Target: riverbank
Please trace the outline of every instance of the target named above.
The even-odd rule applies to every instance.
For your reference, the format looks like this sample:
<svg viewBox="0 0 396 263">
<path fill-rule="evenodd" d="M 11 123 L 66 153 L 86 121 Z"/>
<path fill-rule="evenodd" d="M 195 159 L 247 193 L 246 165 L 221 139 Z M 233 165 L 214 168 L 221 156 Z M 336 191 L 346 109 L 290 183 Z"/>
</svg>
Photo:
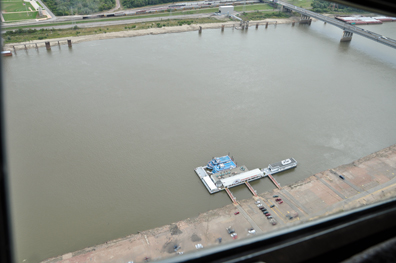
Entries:
<svg viewBox="0 0 396 263">
<path fill-rule="evenodd" d="M 349 164 L 339 166 L 311 176 L 306 179 L 284 187 L 260 194 L 256 197 L 238 201 L 238 205 L 231 204 L 221 208 L 202 213 L 198 217 L 186 219 L 173 224 L 156 228 L 74 252 L 42 261 L 46 263 L 61 262 L 126 262 L 130 261 L 143 262 L 145 257 L 156 260 L 179 255 L 173 251 L 175 246 L 180 246 L 179 252 L 190 252 L 196 250 L 196 245 L 201 244 L 203 248 L 218 245 L 218 238 L 222 237 L 222 243 L 236 242 L 226 232 L 227 226 L 232 226 L 238 235 L 238 239 L 247 238 L 256 234 L 266 233 L 326 216 L 394 197 L 396 193 L 396 144 L 357 160 Z M 258 200 L 266 206 L 278 225 L 272 225 L 254 204 Z M 283 200 L 283 204 L 279 204 L 274 200 L 273 195 L 277 195 Z M 248 230 L 255 224 L 255 234 L 248 233 Z M 277 205 L 273 208 L 268 208 L 273 204 Z M 235 211 L 241 214 L 234 215 Z"/>
<path fill-rule="evenodd" d="M 163 27 L 159 28 L 135 29 L 125 30 L 116 32 L 91 34 L 91 35 L 74 36 L 58 38 L 50 38 L 43 40 L 36 40 L 17 43 L 4 44 L 4 50 L 13 51 L 13 46 L 17 50 L 25 49 L 25 44 L 27 49 L 36 48 L 36 43 L 38 47 L 45 47 L 45 42 L 50 41 L 52 46 L 57 45 L 58 41 L 62 44 L 66 44 L 67 40 L 71 40 L 73 44 L 89 41 L 102 40 L 106 39 L 134 37 L 148 35 L 152 35 L 174 33 L 179 33 L 193 31 L 198 31 L 201 26 L 203 30 L 208 29 L 220 29 L 223 25 L 227 28 L 238 27 L 240 22 L 236 21 L 224 22 L 221 21 L 216 23 L 207 23 L 193 24 L 189 25 L 185 24 L 180 26 Z M 261 26 L 264 26 L 267 22 L 271 25 L 278 24 L 285 24 L 298 21 L 298 18 L 293 18 L 281 19 L 269 19 L 254 21 L 250 21 L 250 27 L 253 28 L 257 23 Z"/>
</svg>

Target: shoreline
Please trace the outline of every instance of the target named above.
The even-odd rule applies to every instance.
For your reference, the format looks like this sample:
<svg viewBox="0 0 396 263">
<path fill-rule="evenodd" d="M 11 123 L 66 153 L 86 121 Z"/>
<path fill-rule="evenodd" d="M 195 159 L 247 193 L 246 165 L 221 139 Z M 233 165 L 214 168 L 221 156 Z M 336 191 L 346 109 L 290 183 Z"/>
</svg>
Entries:
<svg viewBox="0 0 396 263">
<path fill-rule="evenodd" d="M 24 42 L 5 44 L 3 48 L 6 51 L 13 51 L 13 47 L 14 45 L 16 50 L 21 50 L 25 49 L 24 44 L 28 50 L 29 49 L 36 48 L 36 43 L 39 48 L 41 47 L 45 47 L 45 42 L 62 42 L 64 45 L 69 39 L 74 44 L 90 41 L 119 38 L 138 37 L 138 36 L 153 35 L 173 33 L 178 33 L 194 31 L 198 31 L 201 26 L 202 30 L 209 29 L 220 29 L 224 25 L 225 28 L 232 28 L 233 25 L 238 26 L 240 22 L 236 21 L 229 21 L 231 22 L 217 23 L 210 23 L 178 26 L 146 29 L 122 31 L 116 32 L 96 34 L 92 35 L 76 36 L 38 40 Z M 262 26 L 267 22 L 272 25 L 277 24 L 289 24 L 294 22 L 298 22 L 296 18 L 290 17 L 292 18 L 276 19 L 269 19 L 253 21 L 250 21 L 250 27 L 253 27 L 257 23 Z"/>
<path fill-rule="evenodd" d="M 396 196 L 396 144 L 349 163 L 315 174 L 305 179 L 281 188 L 259 194 L 255 197 L 239 200 L 237 205 L 231 204 L 205 212 L 196 217 L 183 220 L 167 225 L 143 231 L 124 237 L 48 259 L 41 262 L 48 263 L 62 262 L 69 263 L 86 262 L 91 260 L 95 262 L 122 261 L 144 262 L 145 257 L 155 260 L 178 256 L 174 251 L 174 246 L 181 246 L 180 252 L 192 252 L 196 250 L 195 245 L 202 244 L 204 248 L 218 245 L 217 238 L 222 237 L 224 243 L 235 242 L 226 232 L 225 227 L 232 226 L 238 234 L 238 240 L 256 235 L 246 232 L 254 225 L 257 234 L 267 233 L 327 216 L 391 198 Z M 268 209 L 278 224 L 273 226 L 260 212 L 254 202 L 259 200 Z M 279 204 L 274 200 L 273 195 L 279 195 L 285 203 Z M 273 208 L 268 207 L 273 204 L 277 205 Z M 237 211 L 242 213 L 235 216 Z M 289 220 L 290 214 L 294 217 Z M 341 174 L 345 179 L 340 179 Z"/>
</svg>

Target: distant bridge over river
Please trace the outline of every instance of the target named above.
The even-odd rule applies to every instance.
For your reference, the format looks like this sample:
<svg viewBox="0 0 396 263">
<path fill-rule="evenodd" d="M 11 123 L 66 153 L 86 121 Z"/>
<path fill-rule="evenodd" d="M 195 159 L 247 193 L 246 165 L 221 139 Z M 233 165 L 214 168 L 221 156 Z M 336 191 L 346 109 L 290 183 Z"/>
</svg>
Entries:
<svg viewBox="0 0 396 263">
<path fill-rule="evenodd" d="M 375 41 L 393 48 L 396 48 L 396 40 L 381 35 L 371 31 L 366 30 L 362 28 L 357 27 L 336 19 L 332 18 L 301 8 L 295 6 L 290 4 L 279 1 L 277 1 L 276 4 L 282 5 L 283 9 L 289 10 L 295 12 L 301 13 L 301 19 L 300 23 L 305 23 L 310 24 L 311 18 L 312 17 L 325 22 L 331 24 L 340 28 L 344 31 L 342 37 L 340 41 L 342 42 L 351 41 L 353 34 L 357 34 Z"/>
</svg>

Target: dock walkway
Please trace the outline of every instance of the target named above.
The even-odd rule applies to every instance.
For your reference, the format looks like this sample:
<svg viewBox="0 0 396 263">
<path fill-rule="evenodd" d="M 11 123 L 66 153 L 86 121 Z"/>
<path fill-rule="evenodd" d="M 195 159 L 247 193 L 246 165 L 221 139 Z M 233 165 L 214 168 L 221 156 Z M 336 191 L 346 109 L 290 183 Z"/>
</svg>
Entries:
<svg viewBox="0 0 396 263">
<path fill-rule="evenodd" d="M 237 202 L 236 199 L 228 188 L 225 188 L 225 190 L 230 198 L 236 206 L 237 205 L 239 204 Z"/>
<path fill-rule="evenodd" d="M 245 183 L 248 188 L 252 193 L 254 196 L 257 196 L 257 193 L 256 192 L 250 184 L 250 183 L 246 181 Z"/>
<path fill-rule="evenodd" d="M 281 189 L 281 186 L 271 174 L 266 175 L 270 178 L 270 179 L 275 185 L 278 189 Z"/>
</svg>

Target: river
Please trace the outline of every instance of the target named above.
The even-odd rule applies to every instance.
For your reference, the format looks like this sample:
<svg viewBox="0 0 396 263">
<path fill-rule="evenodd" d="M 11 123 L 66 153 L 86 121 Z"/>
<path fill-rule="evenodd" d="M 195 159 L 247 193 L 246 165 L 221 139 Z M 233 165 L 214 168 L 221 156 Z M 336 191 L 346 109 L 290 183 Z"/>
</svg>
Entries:
<svg viewBox="0 0 396 263">
<path fill-rule="evenodd" d="M 246 32 L 228 29 L 222 34 L 219 29 L 206 30 L 200 35 L 196 32 L 104 40 L 74 44 L 72 49 L 53 47 L 52 51 L 38 50 L 19 51 L 17 56 L 5 58 L 3 64 L 7 142 L 13 224 L 17 262 L 35 262 L 148 229 L 172 223 L 231 203 L 225 192 L 210 195 L 194 172 L 194 168 L 205 164 L 213 157 L 230 153 L 238 163 L 252 169 L 293 156 L 300 164 L 296 169 L 276 177 L 281 185 L 290 184 L 319 172 L 351 161 L 396 143 L 396 88 L 396 50 L 356 35 L 350 43 L 339 43 L 343 31 L 331 25 L 315 22 L 310 26 L 272 25 L 266 30 L 263 25 L 257 30 L 252 27 Z M 396 23 L 363 27 L 389 37 L 396 38 Z M 268 179 L 263 179 L 252 184 L 259 193 L 275 188 Z M 238 199 L 250 198 L 251 194 L 245 186 L 231 189 Z"/>
</svg>

